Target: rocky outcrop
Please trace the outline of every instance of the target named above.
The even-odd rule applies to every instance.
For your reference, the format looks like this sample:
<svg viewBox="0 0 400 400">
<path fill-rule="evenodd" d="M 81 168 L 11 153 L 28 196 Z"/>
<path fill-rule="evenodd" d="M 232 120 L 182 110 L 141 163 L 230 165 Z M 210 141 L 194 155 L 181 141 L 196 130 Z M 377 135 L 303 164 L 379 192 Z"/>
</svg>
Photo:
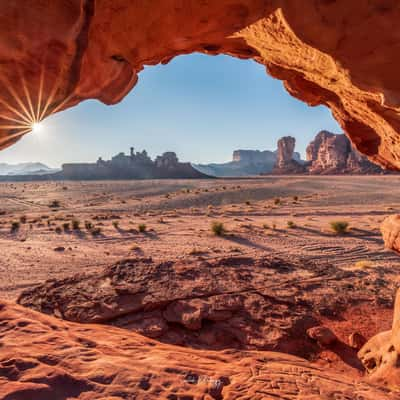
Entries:
<svg viewBox="0 0 400 400">
<path fill-rule="evenodd" d="M 308 146 L 306 150 L 306 159 L 308 163 L 308 171 L 312 174 L 329 174 L 352 173 L 381 173 L 382 169 L 369 161 L 366 157 L 362 155 L 352 147 L 351 143 L 344 134 L 336 134 L 326 131 L 322 131 L 317 134 L 315 138 Z"/>
<path fill-rule="evenodd" d="M 392 215 L 384 219 L 381 225 L 381 232 L 384 240 L 385 248 L 395 251 L 400 253 L 400 215 L 396 214 L 397 215 Z"/>
<path fill-rule="evenodd" d="M 302 173 L 306 171 L 304 166 L 294 159 L 294 151 L 296 142 L 295 138 L 290 136 L 286 136 L 278 140 L 277 159 L 272 173 L 281 174 Z"/>
<path fill-rule="evenodd" d="M 271 75 L 282 80 L 290 94 L 313 106 L 322 104 L 328 106 L 358 151 L 387 168 L 400 169 L 400 118 L 398 112 L 400 106 L 399 61 L 397 47 L 399 4 L 394 0 L 379 1 L 363 0 L 352 2 L 312 0 L 305 8 L 303 2 L 282 0 L 266 0 L 176 1 L 157 0 L 145 3 L 126 0 L 74 0 L 58 2 L 45 0 L 33 7 L 30 2 L 3 1 L 0 6 L 0 29 L 2 40 L 0 46 L 0 147 L 5 148 L 30 131 L 32 122 L 73 106 L 86 99 L 94 98 L 109 104 L 119 102 L 137 83 L 139 73 L 145 66 L 168 62 L 177 55 L 198 52 L 209 54 L 226 54 L 245 59 L 252 59 L 264 65 Z"/>
<path fill-rule="evenodd" d="M 372 338 L 362 347 L 358 354 L 360 359 L 370 376 L 371 380 L 392 388 L 400 388 L 400 291 L 398 289 L 395 302 L 392 329 L 387 331 L 383 331 Z"/>
<path fill-rule="evenodd" d="M 257 399 L 318 400 L 338 398 L 352 400 L 393 400 L 398 398 L 397 394 L 360 381 L 345 375 L 323 370 L 303 359 L 281 353 L 260 351 L 230 351 L 222 352 L 198 350 L 163 344 L 131 332 L 114 327 L 94 324 L 84 325 L 65 321 L 10 303 L 0 302 L 0 398 L 6 400 L 26 400 L 30 399 L 51 400 L 71 399 L 88 400 L 120 400 L 125 399 L 148 400 L 230 399 L 253 400 Z"/>
<path fill-rule="evenodd" d="M 281 351 L 308 358 L 315 356 L 320 350 L 316 343 L 307 337 L 307 329 L 319 326 L 324 315 L 340 317 L 341 313 L 357 304 L 371 302 L 380 281 L 375 284 L 374 273 L 370 274 L 369 297 L 365 295 L 363 279 L 365 271 L 344 271 L 326 263 L 316 264 L 309 261 L 274 258 L 255 259 L 247 257 L 231 257 L 212 261 L 191 260 L 171 262 L 155 262 L 151 259 L 128 259 L 106 268 L 103 272 L 94 274 L 83 274 L 60 280 L 53 280 L 23 292 L 17 300 L 21 305 L 74 322 L 108 324 L 131 330 L 166 343 L 209 349 L 237 348 Z M 379 287 L 381 304 L 390 304 L 394 284 L 385 280 L 385 289 Z M 347 355 L 356 359 L 356 350 L 348 350 Z M 354 329 L 362 329 L 355 320 Z M 347 290 L 350 281 L 352 286 L 351 293 Z"/>
</svg>

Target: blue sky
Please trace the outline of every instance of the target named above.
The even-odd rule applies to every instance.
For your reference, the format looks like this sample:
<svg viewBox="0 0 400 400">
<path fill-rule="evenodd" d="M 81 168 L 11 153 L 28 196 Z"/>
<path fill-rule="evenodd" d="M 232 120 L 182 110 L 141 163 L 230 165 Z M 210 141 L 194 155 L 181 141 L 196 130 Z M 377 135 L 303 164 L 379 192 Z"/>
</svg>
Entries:
<svg viewBox="0 0 400 400">
<path fill-rule="evenodd" d="M 52 116 L 44 121 L 42 130 L 38 133 L 26 135 L 20 142 L 10 148 L 0 152 L 0 162 L 12 163 L 34 161 L 41 161 L 54 167 L 66 162 L 79 162 L 94 161 L 100 156 L 106 159 L 121 151 L 128 152 L 131 145 L 139 150 L 146 149 L 152 157 L 166 151 L 175 151 L 181 160 L 204 163 L 230 161 L 233 149 L 276 149 L 276 140 L 285 135 L 291 135 L 297 138 L 296 150 L 303 154 L 307 145 L 319 130 L 324 129 L 339 133 L 341 129 L 331 115 L 330 110 L 324 107 L 311 107 L 291 97 L 284 89 L 282 83 L 269 77 L 262 66 L 252 61 L 246 61 L 224 56 L 211 57 L 199 54 L 176 57 L 168 65 L 147 67 L 140 75 L 138 84 L 122 102 L 114 106 L 106 106 L 96 101 L 87 101 L 74 108 Z"/>
</svg>

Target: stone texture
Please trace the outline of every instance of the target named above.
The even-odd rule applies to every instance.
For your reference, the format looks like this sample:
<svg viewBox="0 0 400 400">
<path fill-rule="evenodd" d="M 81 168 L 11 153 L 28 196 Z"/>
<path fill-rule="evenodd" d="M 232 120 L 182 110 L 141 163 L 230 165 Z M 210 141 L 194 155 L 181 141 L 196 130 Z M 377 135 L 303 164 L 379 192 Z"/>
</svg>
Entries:
<svg viewBox="0 0 400 400">
<path fill-rule="evenodd" d="M 325 263 L 316 264 L 309 261 L 272 258 L 229 257 L 211 261 L 193 260 L 169 262 L 156 262 L 151 259 L 128 259 L 106 268 L 102 273 L 77 275 L 66 279 L 49 281 L 31 289 L 24 290 L 18 300 L 20 304 L 38 311 L 75 322 L 108 324 L 131 330 L 166 343 L 200 348 L 215 349 L 237 348 L 281 351 L 308 358 L 317 355 L 321 350 L 315 341 L 309 339 L 306 332 L 309 328 L 322 325 L 324 317 L 339 318 L 342 313 L 356 305 L 371 304 L 378 289 L 381 303 L 390 305 L 394 284 L 384 280 L 385 288 L 381 288 L 383 276 L 369 273 L 367 283 L 364 271 L 345 271 Z M 346 355 L 356 358 L 356 351 L 350 352 Z M 366 297 L 366 284 L 371 295 Z"/>
<path fill-rule="evenodd" d="M 352 147 L 351 143 L 344 134 L 336 134 L 326 131 L 321 131 L 316 136 L 314 140 L 307 146 L 306 153 L 306 159 L 308 163 L 308 171 L 312 174 L 362 173 L 379 173 L 383 170 L 363 156 Z"/>
<path fill-rule="evenodd" d="M 317 341 L 320 345 L 325 346 L 329 346 L 333 344 L 333 343 L 337 341 L 337 338 L 335 334 L 328 328 L 323 326 L 316 326 L 318 327 L 313 327 L 307 330 L 307 335 L 312 339 Z"/>
<path fill-rule="evenodd" d="M 370 376 L 370 379 L 391 388 L 396 388 L 400 387 L 400 290 L 398 290 L 396 296 L 394 310 L 392 330 L 382 332 L 371 338 L 361 349 L 358 354 L 359 357 Z"/>
<path fill-rule="evenodd" d="M 397 215 L 392 215 L 384 219 L 381 225 L 381 232 L 384 240 L 385 248 L 396 251 L 396 252 L 400 253 L 400 214 L 395 214 Z"/>
<path fill-rule="evenodd" d="M 29 122 L 73 106 L 86 99 L 95 98 L 109 105 L 120 101 L 136 84 L 139 72 L 147 65 L 166 63 L 176 56 L 197 51 L 207 54 L 226 54 L 245 59 L 252 59 L 264 65 L 271 75 L 283 81 L 289 93 L 311 105 L 327 105 L 357 149 L 385 167 L 395 169 L 400 169 L 400 118 L 398 112 L 400 104 L 400 85 L 398 77 L 399 53 L 399 29 L 400 5 L 396 0 L 360 0 L 356 2 L 312 0 L 305 6 L 296 0 L 243 0 L 197 1 L 156 0 L 152 2 L 134 2 L 127 0 L 85 0 L 40 1 L 33 8 L 30 1 L 3 1 L 0 7 L 1 42 L 0 47 L 0 112 L 1 120 L 0 145 L 3 149 L 18 140 L 29 128 Z"/>
<path fill-rule="evenodd" d="M 325 371 L 300 358 L 280 353 L 260 351 L 232 351 L 220 352 L 189 349 L 160 343 L 131 332 L 114 327 L 93 324 L 85 325 L 60 320 L 10 303 L 0 302 L 0 398 L 6 400 L 26 400 L 30 399 L 51 400 L 71 399 L 84 400 L 119 400 L 126 399 L 147 400 L 151 399 L 168 400 L 233 400 L 237 399 L 246 400 L 277 399 L 282 400 L 323 400 L 327 399 L 370 400 L 398 400 L 398 394 L 360 381 L 360 379 Z"/>
</svg>

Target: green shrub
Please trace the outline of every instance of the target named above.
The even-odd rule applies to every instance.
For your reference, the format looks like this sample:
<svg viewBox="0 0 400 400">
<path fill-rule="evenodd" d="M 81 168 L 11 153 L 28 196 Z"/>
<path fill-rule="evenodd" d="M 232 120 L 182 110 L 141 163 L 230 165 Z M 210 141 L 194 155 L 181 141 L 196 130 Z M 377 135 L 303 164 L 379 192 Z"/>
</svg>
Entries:
<svg viewBox="0 0 400 400">
<path fill-rule="evenodd" d="M 296 224 L 292 221 L 288 221 L 287 224 L 288 228 L 295 228 L 296 226 Z"/>
<path fill-rule="evenodd" d="M 214 235 L 218 236 L 222 236 L 225 232 L 225 228 L 223 223 L 222 222 L 214 221 L 211 225 L 211 229 L 214 234 Z"/>
<path fill-rule="evenodd" d="M 119 227 L 119 222 L 117 221 L 113 221 L 112 224 L 115 229 L 118 229 Z"/>
<path fill-rule="evenodd" d="M 89 221 L 85 221 L 85 227 L 87 231 L 91 231 L 93 228 L 93 224 Z"/>
<path fill-rule="evenodd" d="M 76 219 L 73 219 L 72 222 L 72 226 L 73 230 L 80 230 L 80 221 Z"/>
<path fill-rule="evenodd" d="M 331 229 L 336 233 L 338 234 L 342 234 L 346 233 L 348 229 L 349 223 L 345 221 L 334 221 L 330 222 Z"/>
<path fill-rule="evenodd" d="M 69 231 L 70 229 L 70 223 L 66 222 L 62 224 L 64 231 Z"/>
<path fill-rule="evenodd" d="M 11 232 L 15 232 L 19 230 L 20 226 L 20 222 L 16 221 L 13 221 L 11 224 Z"/>
<path fill-rule="evenodd" d="M 142 223 L 138 225 L 139 232 L 144 233 L 146 230 L 147 229 L 146 224 Z"/>
</svg>

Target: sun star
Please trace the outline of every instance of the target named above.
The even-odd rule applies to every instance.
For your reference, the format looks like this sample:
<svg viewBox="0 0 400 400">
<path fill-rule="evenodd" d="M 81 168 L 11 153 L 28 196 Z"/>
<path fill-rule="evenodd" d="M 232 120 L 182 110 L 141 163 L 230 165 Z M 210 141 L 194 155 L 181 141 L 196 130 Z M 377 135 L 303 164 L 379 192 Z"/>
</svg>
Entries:
<svg viewBox="0 0 400 400">
<path fill-rule="evenodd" d="M 32 127 L 32 131 L 33 133 L 37 133 L 41 131 L 42 129 L 42 124 L 39 122 L 34 122 L 31 127 Z"/>
</svg>

